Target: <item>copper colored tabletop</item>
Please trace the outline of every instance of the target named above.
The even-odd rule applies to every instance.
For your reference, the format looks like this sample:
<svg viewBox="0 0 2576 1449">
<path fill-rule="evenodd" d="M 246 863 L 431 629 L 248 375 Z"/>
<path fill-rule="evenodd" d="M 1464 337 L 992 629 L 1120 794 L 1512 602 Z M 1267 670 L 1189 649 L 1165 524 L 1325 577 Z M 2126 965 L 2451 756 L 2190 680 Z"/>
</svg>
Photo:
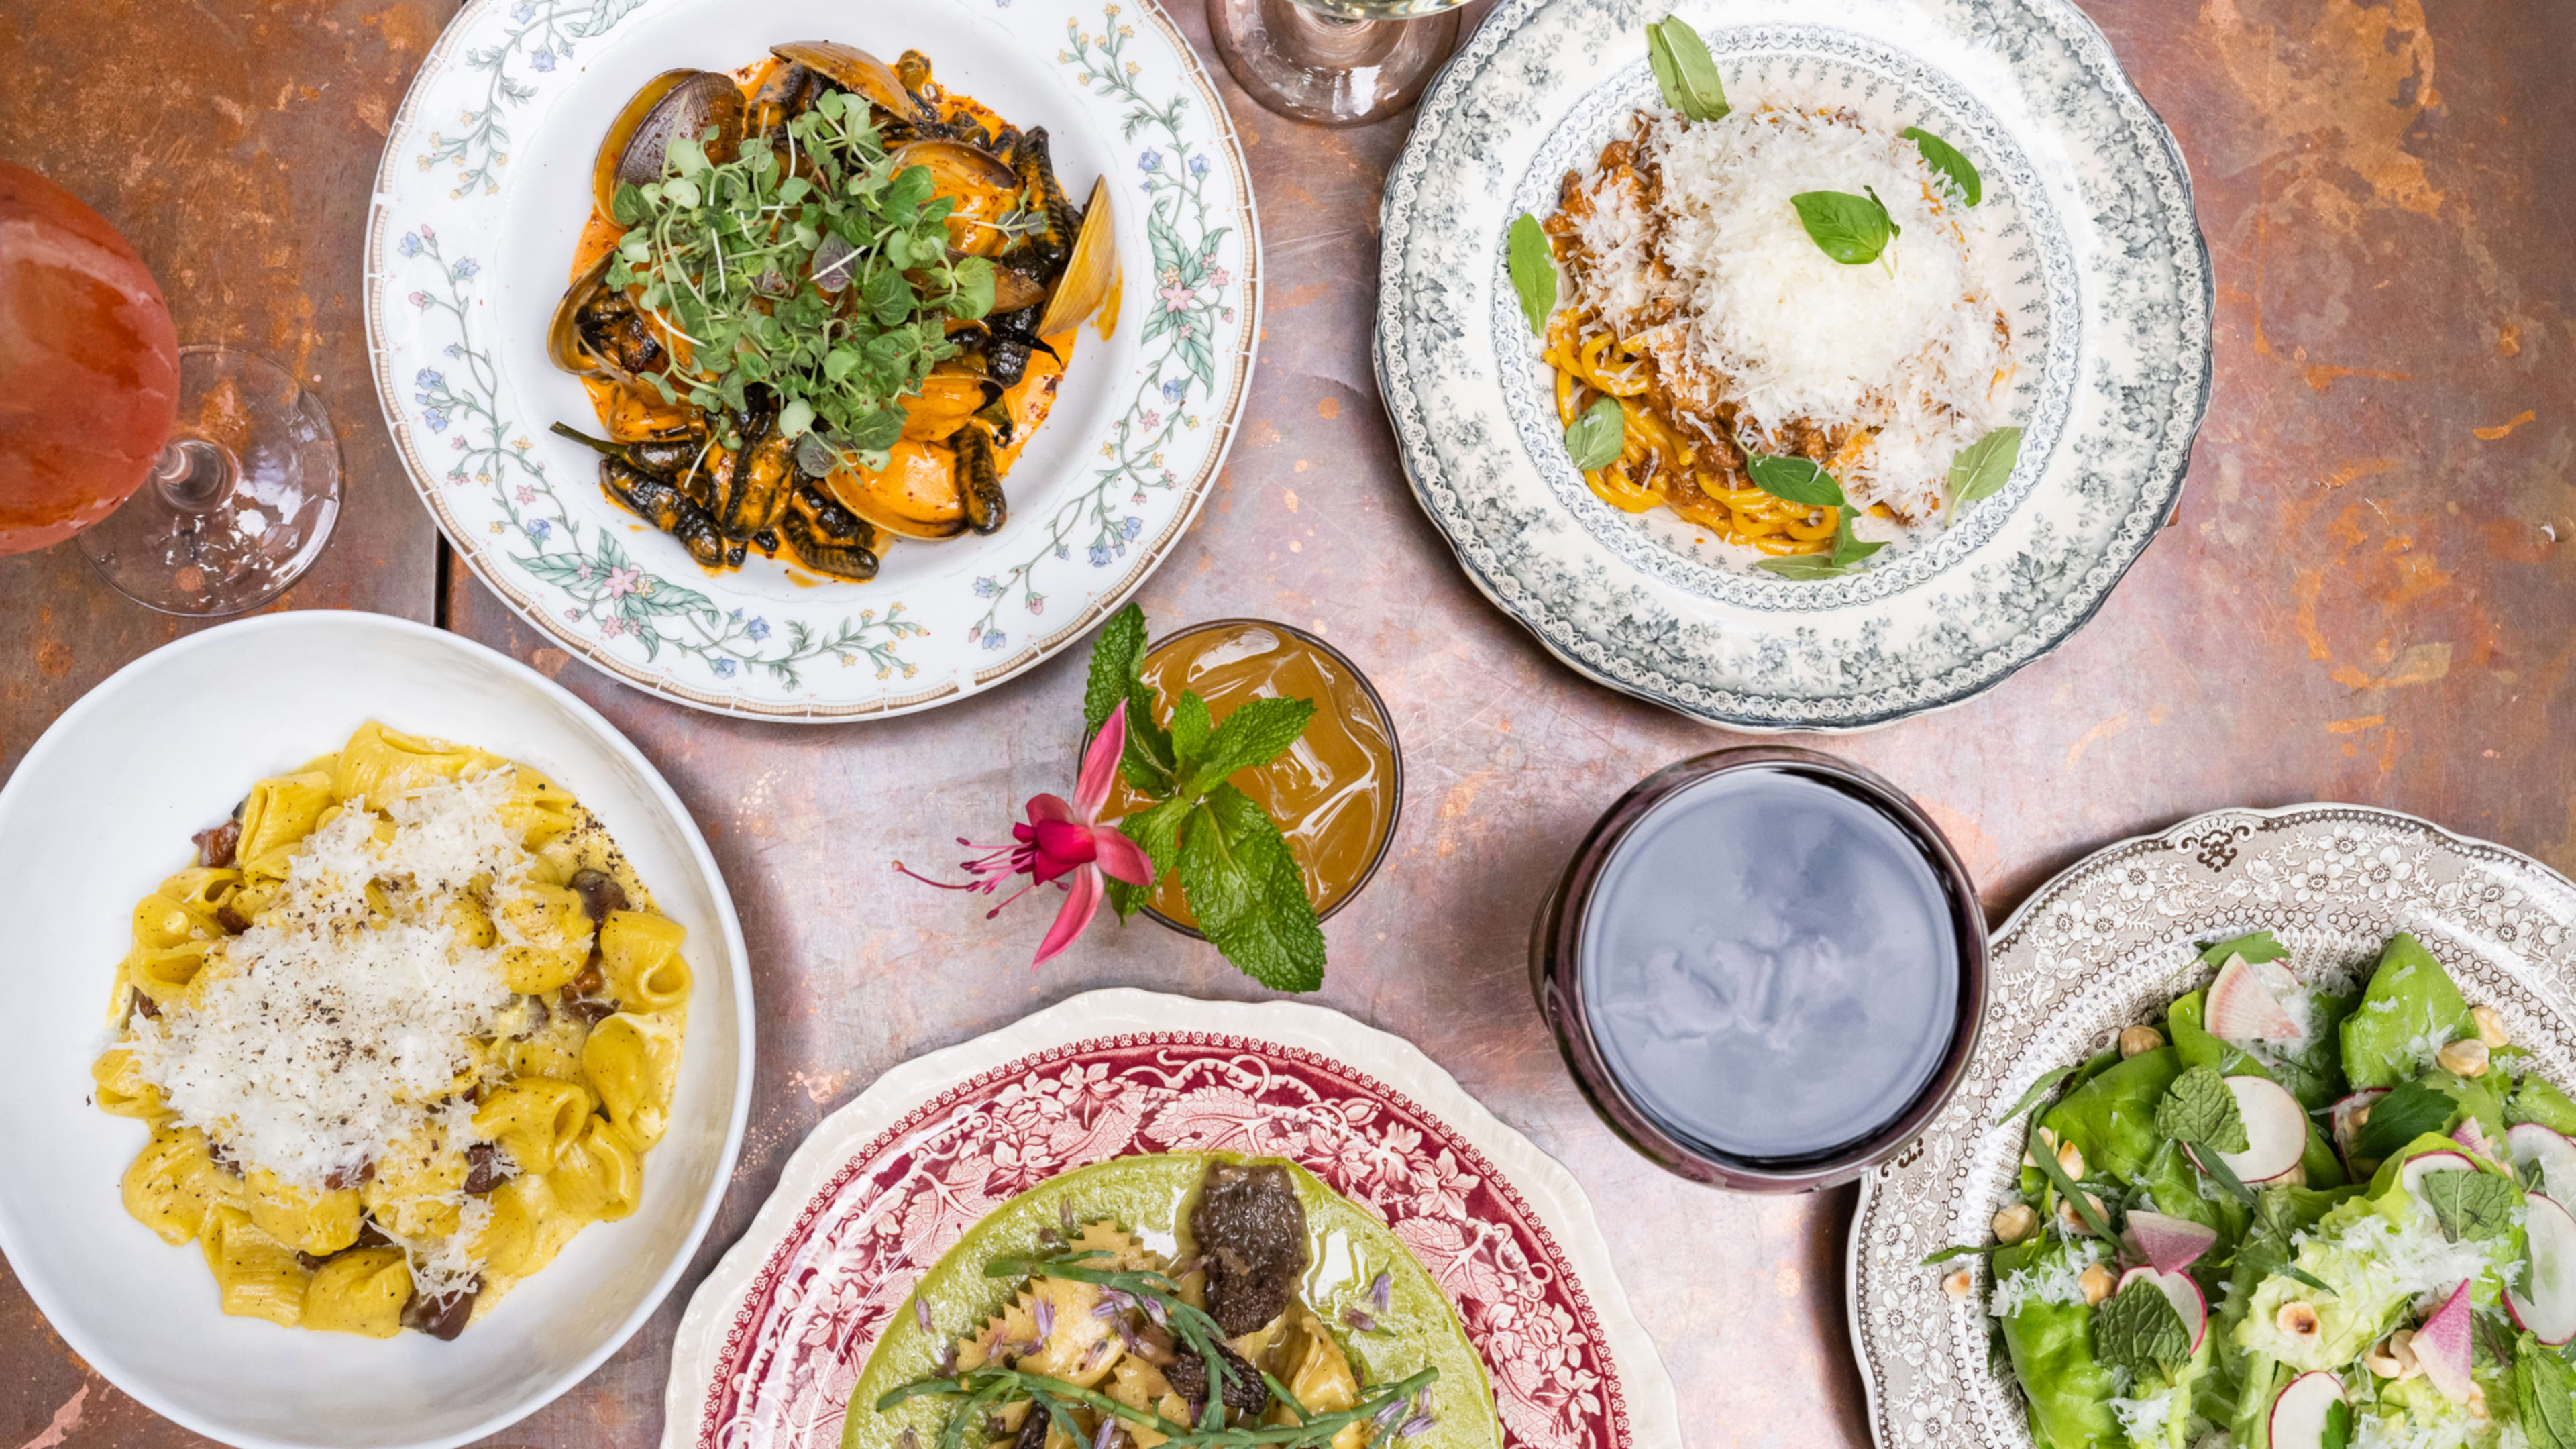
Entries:
<svg viewBox="0 0 2576 1449">
<path fill-rule="evenodd" d="M 2576 704 L 2576 488 L 2571 488 L 2576 208 L 2565 157 L 2576 147 L 2576 9 L 2543 0 L 2086 0 L 2139 86 L 2182 138 L 2218 271 L 2217 389 L 2178 515 L 2094 621 L 2064 649 L 1960 709 L 1824 744 L 1910 789 L 1958 844 L 1997 920 L 2045 877 L 2097 846 L 2209 808 L 2340 798 L 2408 810 L 2576 870 L 2576 762 L 2557 725 Z M 389 445 L 362 355 L 360 232 L 385 123 L 452 4 L 0 0 L 0 45 L 19 82 L 0 93 L 0 152 L 80 194 L 132 238 L 169 290 L 181 338 L 255 347 L 313 378 L 343 436 L 350 496 L 331 552 L 284 606 L 365 608 L 437 620 L 532 663 L 599 707 L 659 764 L 706 830 L 742 910 L 762 1010 L 752 1126 L 729 1197 L 682 1290 L 594 1377 L 492 1442 L 589 1448 L 655 1438 L 672 1331 L 697 1278 L 742 1231 L 807 1129 L 900 1059 L 989 1030 L 1081 989 L 1117 983 L 1244 999 L 1263 994 L 1204 947 L 1149 925 L 1101 926 L 1039 974 L 1027 969 L 1044 908 L 983 922 L 983 904 L 901 881 L 888 862 L 946 860 L 953 835 L 996 830 L 1028 794 L 1070 784 L 1083 651 L 927 716 L 825 729 L 733 723 L 644 697 L 570 662 L 448 562 Z M 1600 1211 L 1629 1298 L 1662 1349 L 1694 1448 L 1868 1443 L 1844 1320 L 1841 1250 L 1851 1196 L 1734 1197 L 1668 1177 L 1625 1150 L 1586 1110 L 1528 1000 L 1524 945 L 1531 913 L 1588 823 L 1638 776 L 1736 740 L 1576 679 L 1472 590 L 1406 490 L 1368 365 L 1379 189 L 1411 118 L 1340 134 L 1287 123 L 1252 106 L 1220 74 L 1255 171 L 1270 286 L 1263 353 L 1241 439 L 1200 520 L 1141 596 L 1155 621 L 1265 614 L 1319 630 L 1372 674 L 1397 720 L 1409 767 L 1402 823 L 1384 874 L 1326 929 L 1332 960 L 1320 1001 L 1411 1039 L 1575 1173 Z M 111 594 L 70 547 L 0 562 L 0 758 L 13 767 L 42 728 L 99 678 L 182 629 Z M 195 1443 L 97 1378 L 0 1273 L 0 1449 Z"/>
</svg>

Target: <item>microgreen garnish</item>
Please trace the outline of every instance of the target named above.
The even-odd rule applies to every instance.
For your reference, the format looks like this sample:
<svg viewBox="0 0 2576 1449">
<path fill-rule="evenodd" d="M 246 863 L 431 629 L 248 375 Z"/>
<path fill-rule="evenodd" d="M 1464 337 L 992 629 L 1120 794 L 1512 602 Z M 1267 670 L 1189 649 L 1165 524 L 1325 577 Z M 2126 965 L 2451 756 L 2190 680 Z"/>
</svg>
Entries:
<svg viewBox="0 0 2576 1449">
<path fill-rule="evenodd" d="M 2023 435 L 2021 427 L 1998 428 L 1960 451 L 1950 466 L 1945 487 L 1944 514 L 1947 523 L 1955 523 L 1963 509 L 2000 491 L 2009 480 L 2016 464 Z"/>
<path fill-rule="evenodd" d="M 1326 963 L 1323 937 L 1300 868 L 1280 829 L 1258 802 L 1227 782 L 1235 773 L 1267 764 L 1293 746 L 1316 710 L 1312 700 L 1269 698 L 1243 702 L 1220 726 L 1197 693 L 1184 691 L 1171 703 L 1169 728 L 1159 723 L 1162 701 L 1141 675 L 1147 647 L 1144 613 L 1132 602 L 1107 622 L 1094 643 L 1085 700 L 1086 725 L 1097 730 L 1123 702 L 1128 731 L 1120 769 L 1129 785 L 1156 802 L 1120 820 L 1119 828 L 1151 861 L 1156 873 L 1177 872 L 1183 898 L 1201 931 L 1235 967 L 1276 990 L 1309 991 L 1320 987 Z M 1112 880 L 1106 897 L 1123 918 L 1147 903 L 1145 887 Z"/>
<path fill-rule="evenodd" d="M 1860 265 L 1879 260 L 1888 245 L 1902 232 L 1872 188 L 1864 187 L 1865 195 L 1823 190 L 1797 193 L 1791 199 L 1809 236 L 1831 259 L 1846 265 Z"/>
<path fill-rule="evenodd" d="M 1951 182 L 1966 205 L 1973 208 L 1982 200 L 1981 176 L 1964 154 L 1940 137 L 1919 127 L 1908 127 L 1900 133 L 1903 138 L 1913 140 L 1926 163 Z"/>
<path fill-rule="evenodd" d="M 1677 17 L 1669 16 L 1646 27 L 1648 58 L 1665 103 L 1693 121 L 1713 121 L 1730 113 L 1722 83 L 1707 47 L 1695 30 Z"/>
<path fill-rule="evenodd" d="M 1606 466 L 1619 456 L 1625 445 L 1625 413 L 1616 399 L 1607 396 L 1596 399 L 1565 430 L 1565 443 L 1575 468 L 1589 472 Z"/>
<path fill-rule="evenodd" d="M 1546 321 L 1557 300 L 1559 278 L 1548 239 L 1536 217 L 1523 212 L 1509 228 L 1507 252 L 1509 273 L 1522 309 L 1534 335 L 1544 335 Z"/>
<path fill-rule="evenodd" d="M 925 166 L 901 166 L 886 152 L 865 101 L 830 91 L 787 124 L 783 149 L 764 136 L 746 137 L 731 161 L 715 162 L 697 140 L 678 136 L 668 145 L 663 180 L 616 190 L 614 217 L 628 226 L 604 281 L 611 287 L 642 286 L 639 301 L 680 363 L 646 377 L 670 403 L 684 397 L 703 409 L 744 409 L 746 388 L 765 384 L 781 401 L 780 432 L 789 438 L 818 429 L 844 454 L 880 455 L 899 438 L 906 416 L 902 398 L 916 394 L 933 365 L 958 350 L 945 337 L 945 321 L 981 318 L 994 303 L 992 262 L 952 255 L 947 224 L 954 200 L 933 195 L 933 176 Z M 1006 214 L 999 230 L 1027 226 Z"/>
</svg>

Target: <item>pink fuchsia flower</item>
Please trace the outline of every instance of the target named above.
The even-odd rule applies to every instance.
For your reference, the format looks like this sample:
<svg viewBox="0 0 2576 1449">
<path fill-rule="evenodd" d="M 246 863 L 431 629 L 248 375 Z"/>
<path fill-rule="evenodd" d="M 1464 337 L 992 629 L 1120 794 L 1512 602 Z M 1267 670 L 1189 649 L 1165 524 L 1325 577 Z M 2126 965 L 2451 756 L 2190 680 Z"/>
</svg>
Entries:
<svg viewBox="0 0 2576 1449">
<path fill-rule="evenodd" d="M 1072 803 L 1046 792 L 1027 801 L 1026 822 L 1012 826 L 1014 844 L 980 848 L 962 836 L 958 843 L 987 852 L 960 864 L 972 879 L 962 882 L 936 882 L 896 862 L 896 870 L 939 888 L 993 893 L 1010 877 L 1026 874 L 1030 881 L 987 912 L 987 920 L 1040 884 L 1055 883 L 1068 894 L 1031 963 L 1039 966 L 1070 944 L 1090 924 L 1105 896 L 1105 880 L 1110 877 L 1140 888 L 1152 886 L 1153 864 L 1140 847 L 1098 816 L 1114 784 L 1126 739 L 1126 705 L 1123 701 L 1110 715 L 1086 751 Z"/>
</svg>

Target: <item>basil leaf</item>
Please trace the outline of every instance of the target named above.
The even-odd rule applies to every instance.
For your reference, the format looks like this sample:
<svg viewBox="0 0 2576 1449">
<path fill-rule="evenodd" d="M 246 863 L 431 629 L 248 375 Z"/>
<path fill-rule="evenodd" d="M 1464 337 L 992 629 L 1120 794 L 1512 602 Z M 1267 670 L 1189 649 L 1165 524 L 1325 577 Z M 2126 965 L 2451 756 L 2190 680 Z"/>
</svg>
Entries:
<svg viewBox="0 0 2576 1449">
<path fill-rule="evenodd" d="M 1323 983 L 1325 944 L 1300 869 L 1284 838 L 1260 805 L 1230 785 L 1220 783 L 1195 810 L 1179 850 L 1180 878 L 1188 904 L 1201 930 L 1231 964 L 1272 989 L 1311 992 Z"/>
<path fill-rule="evenodd" d="M 2243 1152 L 2250 1146 L 2245 1125 L 2231 1090 L 2215 1069 L 2205 1065 L 2189 1068 L 2177 1076 L 2155 1108 L 2155 1129 L 2167 1137 L 2227 1152 Z"/>
<path fill-rule="evenodd" d="M 1838 482 L 1817 463 L 1804 457 L 1773 455 L 1754 455 L 1747 449 L 1747 472 L 1752 482 L 1760 489 L 1784 500 L 1813 507 L 1844 507 L 1846 498 Z"/>
<path fill-rule="evenodd" d="M 2201 964 L 2214 968 L 2223 966 L 2231 956 L 2241 955 L 2250 963 L 2260 963 L 2286 958 L 2289 953 L 2286 947 L 2279 944 L 2271 931 L 2267 929 L 2211 944 L 2202 951 L 2198 959 Z"/>
<path fill-rule="evenodd" d="M 1239 706 L 1206 741 L 1189 768 L 1180 793 L 1194 798 L 1238 771 L 1267 764 L 1293 745 L 1304 731 L 1316 708 L 1312 699 L 1275 697 L 1251 699 Z"/>
<path fill-rule="evenodd" d="M 1887 547 L 1884 541 L 1863 542 L 1858 540 L 1853 530 L 1853 519 L 1858 510 L 1848 505 L 1838 509 L 1837 528 L 1831 560 L 1836 566 L 1847 568 Z"/>
<path fill-rule="evenodd" d="M 2480 1170 L 2426 1173 L 2420 1186 L 2446 1241 L 2458 1242 L 2465 1238 L 2485 1239 L 2500 1236 L 2509 1228 L 2510 1190 L 2505 1180 Z"/>
<path fill-rule="evenodd" d="M 1829 555 L 1801 555 L 1766 558 L 1756 562 L 1756 567 L 1787 579 L 1808 580 L 1839 576 L 1852 571 L 1848 566 L 1834 562 Z"/>
<path fill-rule="evenodd" d="M 2049 1092 L 2078 1069 L 2072 1065 L 2051 1070 L 2039 1076 L 2009 1110 L 1997 1119 L 1996 1125 L 2001 1126 L 2046 1098 Z"/>
<path fill-rule="evenodd" d="M 1713 121 L 1730 113 L 1722 83 L 1707 47 L 1696 31 L 1677 17 L 1669 16 L 1646 26 L 1648 58 L 1665 103 L 1693 121 Z"/>
<path fill-rule="evenodd" d="M 2093 1327 L 2096 1350 L 2100 1357 L 2127 1369 L 2139 1379 L 2172 1372 L 2191 1358 L 2190 1333 L 2171 1301 L 2150 1277 L 2141 1275 L 2097 1308 Z"/>
<path fill-rule="evenodd" d="M 2420 1081 L 2404 1082 L 2368 1106 L 2369 1115 L 2354 1141 L 2354 1156 L 2365 1159 L 2384 1159 L 2422 1135 L 2439 1132 L 2448 1126 L 2459 1106 L 2450 1096 Z"/>
<path fill-rule="evenodd" d="M 1821 190 L 1796 193 L 1791 199 L 1810 238 L 1833 260 L 1846 265 L 1860 265 L 1878 260 L 1888 244 L 1901 232 L 1873 191 L 1866 195 Z"/>
<path fill-rule="evenodd" d="M 2019 426 L 1996 429 L 1960 451 L 1951 463 L 1945 486 L 1945 518 L 1953 524 L 1963 509 L 1998 492 L 2009 482 L 2017 460 L 2024 432 Z"/>
<path fill-rule="evenodd" d="M 1559 280 L 1550 244 L 1538 220 L 1524 212 L 1510 227 L 1508 239 L 1508 270 L 1522 309 L 1534 335 L 1544 335 L 1547 319 L 1557 299 Z"/>
<path fill-rule="evenodd" d="M 1588 472 L 1601 468 L 1618 458 L 1624 447 L 1624 412 L 1614 398 L 1602 397 L 1586 409 L 1565 431 L 1565 443 L 1575 468 Z"/>
<path fill-rule="evenodd" d="M 1976 168 L 1963 154 L 1940 137 L 1918 127 L 1908 127 L 1900 133 L 1902 137 L 1913 140 L 1926 163 L 1950 181 L 1968 206 L 1974 208 L 1981 200 L 1981 178 Z"/>
</svg>

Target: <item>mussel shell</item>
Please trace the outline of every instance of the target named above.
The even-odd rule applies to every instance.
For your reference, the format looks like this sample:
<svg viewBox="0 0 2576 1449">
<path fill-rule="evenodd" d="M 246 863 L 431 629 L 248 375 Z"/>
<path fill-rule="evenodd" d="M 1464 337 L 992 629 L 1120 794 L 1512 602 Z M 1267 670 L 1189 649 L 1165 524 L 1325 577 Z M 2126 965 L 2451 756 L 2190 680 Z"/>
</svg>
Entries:
<svg viewBox="0 0 2576 1449">
<path fill-rule="evenodd" d="M 988 535 L 997 531 L 1007 521 L 1007 505 L 1002 489 L 997 457 L 990 437 L 980 425 L 970 423 L 948 440 L 956 452 L 957 491 L 964 506 L 967 524 L 974 532 Z"/>
<path fill-rule="evenodd" d="M 866 99 L 871 105 L 903 121 L 917 125 L 931 121 L 893 69 L 872 54 L 853 46 L 831 41 L 791 42 L 772 47 L 773 56 L 802 64 L 841 87 Z"/>
<path fill-rule="evenodd" d="M 989 314 L 1018 312 L 1036 305 L 1045 299 L 1046 287 L 1042 281 L 1012 266 L 996 263 L 994 267 L 994 299 Z"/>
<path fill-rule="evenodd" d="M 655 77 L 632 97 L 609 128 L 596 155 L 592 174 L 594 203 L 602 214 L 612 214 L 615 189 L 620 182 L 641 186 L 661 179 L 669 144 L 676 137 L 702 137 L 711 127 L 719 134 L 706 144 L 709 158 L 721 163 L 736 158 L 748 117 L 743 95 L 731 79 L 721 74 L 695 70 L 673 70 Z"/>
<path fill-rule="evenodd" d="M 1110 191 L 1105 177 L 1096 182 L 1085 208 L 1072 253 L 1034 329 L 1042 338 L 1072 329 L 1097 309 L 1117 281 L 1119 264 Z"/>
<path fill-rule="evenodd" d="M 558 302 L 547 328 L 547 355 L 558 368 L 575 375 L 625 382 L 636 381 L 613 360 L 596 353 L 579 330 L 579 314 L 605 283 L 606 274 L 618 255 L 612 247 L 572 282 Z"/>
<path fill-rule="evenodd" d="M 1017 194 L 1022 188 L 1022 177 L 1008 162 L 984 148 L 965 141 L 948 138 L 928 138 L 907 142 L 892 149 L 891 156 L 898 169 L 921 165 L 932 171 L 938 194 L 948 195 L 972 187 Z"/>
</svg>

